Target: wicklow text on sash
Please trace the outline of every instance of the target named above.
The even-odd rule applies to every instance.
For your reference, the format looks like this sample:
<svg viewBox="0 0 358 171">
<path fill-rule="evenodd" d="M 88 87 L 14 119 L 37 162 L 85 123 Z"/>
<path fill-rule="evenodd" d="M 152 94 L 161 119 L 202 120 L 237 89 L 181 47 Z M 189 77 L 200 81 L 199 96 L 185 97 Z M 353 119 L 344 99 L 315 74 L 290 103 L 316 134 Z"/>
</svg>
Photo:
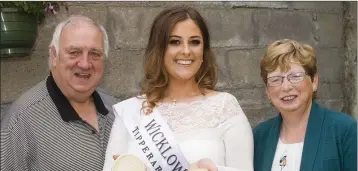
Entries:
<svg viewBox="0 0 358 171">
<path fill-rule="evenodd" d="M 144 115 L 141 111 L 141 104 L 140 100 L 136 99 L 130 99 L 133 100 L 137 100 L 130 103 L 127 100 L 127 104 L 119 105 L 118 104 L 114 106 L 114 112 L 121 111 L 123 112 L 120 115 L 123 119 L 124 124 L 133 140 L 135 141 L 138 148 L 143 158 L 144 158 L 149 162 L 152 171 L 188 171 L 189 164 L 184 157 L 175 140 L 172 132 L 169 127 L 160 114 L 157 110 L 153 110 L 153 112 L 149 115 Z"/>
</svg>

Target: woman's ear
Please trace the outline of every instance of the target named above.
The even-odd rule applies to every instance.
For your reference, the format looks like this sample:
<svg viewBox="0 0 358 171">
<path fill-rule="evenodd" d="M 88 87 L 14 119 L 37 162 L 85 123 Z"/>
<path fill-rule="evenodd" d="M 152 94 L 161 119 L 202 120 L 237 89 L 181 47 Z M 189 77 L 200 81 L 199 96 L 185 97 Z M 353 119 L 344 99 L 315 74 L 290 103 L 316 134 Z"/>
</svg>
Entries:
<svg viewBox="0 0 358 171">
<path fill-rule="evenodd" d="M 312 87 L 313 85 L 312 89 L 313 87 L 313 92 L 316 92 L 318 87 L 318 81 L 319 83 L 318 79 L 319 80 L 318 74 L 315 74 L 313 78 L 313 82 Z"/>
</svg>

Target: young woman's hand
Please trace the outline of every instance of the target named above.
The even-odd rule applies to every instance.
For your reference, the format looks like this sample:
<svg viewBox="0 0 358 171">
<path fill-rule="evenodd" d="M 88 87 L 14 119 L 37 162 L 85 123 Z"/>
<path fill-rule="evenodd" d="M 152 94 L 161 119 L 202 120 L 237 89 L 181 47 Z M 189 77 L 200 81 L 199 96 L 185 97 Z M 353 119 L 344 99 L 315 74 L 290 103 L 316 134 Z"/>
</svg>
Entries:
<svg viewBox="0 0 358 171">
<path fill-rule="evenodd" d="M 190 166 L 189 171 L 218 171 L 218 168 L 217 168 L 215 163 L 210 159 L 206 158 L 202 158 L 204 159 L 201 159 L 195 163 L 191 165 L 191 168 Z"/>
</svg>

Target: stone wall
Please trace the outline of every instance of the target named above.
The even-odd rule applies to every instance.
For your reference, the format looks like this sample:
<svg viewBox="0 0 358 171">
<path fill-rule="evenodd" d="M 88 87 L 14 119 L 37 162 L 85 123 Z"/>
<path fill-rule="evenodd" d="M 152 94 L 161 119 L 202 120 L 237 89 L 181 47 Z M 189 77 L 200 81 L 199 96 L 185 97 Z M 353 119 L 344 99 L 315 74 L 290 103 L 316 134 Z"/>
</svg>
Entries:
<svg viewBox="0 0 358 171">
<path fill-rule="evenodd" d="M 142 67 L 143 55 L 151 24 L 155 16 L 162 10 L 168 7 L 181 4 L 196 7 L 207 20 L 212 37 L 212 45 L 215 50 L 220 68 L 220 76 L 217 88 L 222 91 L 228 91 L 236 96 L 253 126 L 266 119 L 275 115 L 275 111 L 266 97 L 264 91 L 264 87 L 259 74 L 259 59 L 268 44 L 278 39 L 288 38 L 312 45 L 317 51 L 320 79 L 317 100 L 320 104 L 336 110 L 353 113 L 356 106 L 356 26 L 356 2 L 225 2 L 218 2 L 66 2 L 68 6 L 68 11 L 62 6 L 58 16 L 47 16 L 45 21 L 40 27 L 37 41 L 31 56 L 22 58 L 1 59 L 1 99 L 2 109 L 13 101 L 22 93 L 46 77 L 49 72 L 47 68 L 48 48 L 54 28 L 59 21 L 73 14 L 81 14 L 89 16 L 104 26 L 108 32 L 110 39 L 110 54 L 106 64 L 106 71 L 101 86 L 120 100 L 135 95 L 139 90 L 139 82 L 142 76 Z"/>
<path fill-rule="evenodd" d="M 357 101 L 356 97 L 357 89 L 356 85 L 357 79 L 357 22 L 357 2 L 344 2 L 343 5 L 344 10 L 343 14 L 344 20 L 344 35 L 345 43 L 344 41 L 345 55 L 345 59 L 344 67 L 345 65 L 344 78 L 345 80 L 343 86 L 345 100 L 344 102 L 344 106 L 343 110 L 351 112 L 357 118 Z"/>
</svg>

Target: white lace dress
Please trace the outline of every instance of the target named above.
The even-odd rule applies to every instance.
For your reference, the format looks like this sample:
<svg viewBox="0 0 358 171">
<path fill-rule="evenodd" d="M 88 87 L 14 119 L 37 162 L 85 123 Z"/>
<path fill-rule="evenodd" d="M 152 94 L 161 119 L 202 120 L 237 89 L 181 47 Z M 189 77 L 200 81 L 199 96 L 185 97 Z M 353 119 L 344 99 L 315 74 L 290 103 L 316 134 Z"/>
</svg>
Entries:
<svg viewBox="0 0 358 171">
<path fill-rule="evenodd" d="M 253 139 L 252 130 L 248 121 L 238 102 L 234 96 L 228 93 L 220 92 L 203 99 L 189 103 L 160 103 L 157 107 L 164 119 L 172 130 L 175 138 L 181 150 L 189 163 L 193 163 L 203 158 L 209 158 L 216 163 L 219 171 L 253 171 Z M 104 167 L 104 171 L 110 171 L 114 161 L 112 156 L 115 154 L 126 154 L 133 146 L 128 133 L 126 129 L 121 122 L 123 122 L 119 116 L 115 121 L 112 130 L 107 149 Z"/>
</svg>

